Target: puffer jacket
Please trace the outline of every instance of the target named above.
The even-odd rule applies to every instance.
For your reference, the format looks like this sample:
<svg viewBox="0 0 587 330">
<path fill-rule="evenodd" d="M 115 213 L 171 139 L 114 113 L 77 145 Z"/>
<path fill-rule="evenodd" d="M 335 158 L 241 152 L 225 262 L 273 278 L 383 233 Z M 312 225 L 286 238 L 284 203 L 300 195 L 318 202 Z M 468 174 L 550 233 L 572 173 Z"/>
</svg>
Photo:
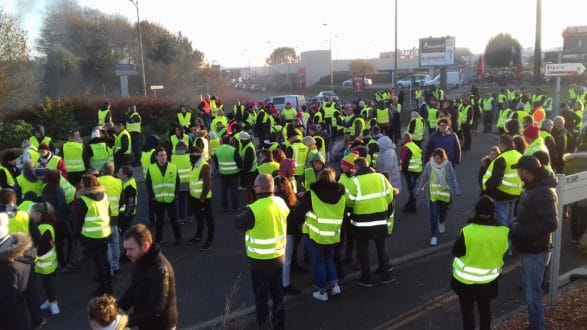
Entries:
<svg viewBox="0 0 587 330">
<path fill-rule="evenodd" d="M 557 185 L 556 178 L 544 169 L 535 178 L 532 182 L 526 185 L 520 197 L 517 209 L 517 219 L 511 224 L 511 238 L 516 250 L 522 253 L 539 253 L 549 251 L 552 247 L 551 240 L 552 238 L 551 233 L 556 230 L 558 221 L 557 206 L 557 195 L 555 189 Z"/>
<path fill-rule="evenodd" d="M 394 188 L 401 189 L 401 179 L 398 160 L 396 150 L 396 146 L 391 139 L 387 136 L 380 136 L 377 141 L 379 146 L 379 154 L 376 165 L 376 171 L 379 173 L 383 173 L 387 174 L 390 182 Z"/>
</svg>

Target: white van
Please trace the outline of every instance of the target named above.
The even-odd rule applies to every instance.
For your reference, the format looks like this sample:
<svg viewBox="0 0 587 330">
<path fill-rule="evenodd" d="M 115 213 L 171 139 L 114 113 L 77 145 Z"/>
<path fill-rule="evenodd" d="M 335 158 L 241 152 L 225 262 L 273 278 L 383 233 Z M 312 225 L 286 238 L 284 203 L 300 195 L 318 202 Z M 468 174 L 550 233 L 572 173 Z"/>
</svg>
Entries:
<svg viewBox="0 0 587 330">
<path fill-rule="evenodd" d="M 452 72 L 447 72 L 447 81 L 446 83 L 448 88 L 453 88 L 451 87 L 457 88 L 462 85 L 462 80 L 460 76 L 460 72 L 456 71 Z M 424 83 L 425 88 L 426 87 L 430 87 L 436 86 L 438 89 L 440 86 L 440 74 L 438 74 L 432 79 Z"/>
<path fill-rule="evenodd" d="M 282 95 L 280 96 L 272 96 L 264 100 L 265 104 L 269 103 L 273 104 L 275 108 L 281 111 L 284 107 L 285 108 L 285 103 L 290 102 L 292 106 L 301 111 L 301 107 L 306 104 L 304 95 Z"/>
</svg>

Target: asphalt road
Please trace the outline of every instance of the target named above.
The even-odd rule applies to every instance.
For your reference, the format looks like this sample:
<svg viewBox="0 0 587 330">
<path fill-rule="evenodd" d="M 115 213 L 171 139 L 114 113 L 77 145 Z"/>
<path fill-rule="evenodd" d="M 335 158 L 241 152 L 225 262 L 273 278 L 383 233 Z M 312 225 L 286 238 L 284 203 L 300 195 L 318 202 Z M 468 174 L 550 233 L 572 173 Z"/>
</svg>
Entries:
<svg viewBox="0 0 587 330">
<path fill-rule="evenodd" d="M 370 290 L 355 285 L 356 272 L 348 265 L 346 278 L 342 285 L 343 295 L 328 302 L 319 302 L 311 297 L 312 279 L 310 274 L 292 274 L 292 283 L 305 291 L 301 296 L 288 297 L 286 305 L 286 323 L 288 328 L 301 329 L 370 329 L 378 326 L 416 329 L 425 328 L 453 328 L 461 325 L 456 299 L 444 301 L 450 291 L 449 287 L 451 258 L 449 250 L 460 229 L 472 212 L 472 208 L 478 197 L 477 174 L 481 158 L 490 147 L 497 142 L 497 136 L 479 133 L 474 135 L 473 150 L 464 154 L 462 163 L 455 168 L 462 193 L 449 210 L 446 233 L 439 236 L 439 247 L 429 247 L 428 203 L 423 198 L 418 201 L 418 214 L 396 214 L 396 225 L 388 246 L 391 257 L 397 265 L 397 282 L 386 286 L 375 284 Z M 176 279 L 179 316 L 179 328 L 255 328 L 248 262 L 244 251 L 243 234 L 233 227 L 234 214 L 221 213 L 219 197 L 219 180 L 214 178 L 213 203 L 216 225 L 216 237 L 213 249 L 205 252 L 199 252 L 200 245 L 182 245 L 162 244 L 162 250 L 174 267 Z M 58 274 L 56 280 L 61 314 L 55 317 L 47 315 L 47 329 L 83 328 L 87 324 L 86 307 L 95 284 L 91 280 L 94 275 L 91 262 L 81 262 L 81 270 L 71 274 Z M 516 273 L 517 261 L 512 257 L 507 264 L 514 268 L 504 278 L 506 288 L 493 308 L 498 316 L 520 305 L 523 296 L 512 289 L 518 285 Z M 575 253 L 569 243 L 563 247 L 561 273 L 587 261 Z M 128 285 L 131 265 L 125 264 L 114 280 L 114 294 L 119 297 Z M 139 182 L 139 207 L 136 221 L 147 222 L 147 208 L 144 183 Z M 195 224 L 184 224 L 182 228 L 184 241 L 195 233 Z M 173 238 L 169 224 L 166 224 L 164 240 L 171 242 Z M 440 307 L 453 306 L 448 311 L 430 308 L 430 303 L 439 301 Z M 398 198 L 398 205 L 403 205 L 408 197 L 404 191 Z M 565 242 L 570 241 L 565 230 Z M 376 260 L 372 250 L 372 263 Z"/>
</svg>

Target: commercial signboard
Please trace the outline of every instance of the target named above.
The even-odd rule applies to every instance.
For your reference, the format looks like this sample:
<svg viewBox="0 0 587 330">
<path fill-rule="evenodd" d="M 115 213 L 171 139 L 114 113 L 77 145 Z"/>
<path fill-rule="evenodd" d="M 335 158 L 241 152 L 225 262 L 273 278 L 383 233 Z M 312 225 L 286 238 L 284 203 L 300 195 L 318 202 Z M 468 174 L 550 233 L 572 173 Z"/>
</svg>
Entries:
<svg viewBox="0 0 587 330">
<path fill-rule="evenodd" d="M 455 37 L 443 37 L 441 38 L 421 38 L 419 41 L 419 51 L 420 67 L 433 66 L 447 66 L 455 64 Z"/>
</svg>

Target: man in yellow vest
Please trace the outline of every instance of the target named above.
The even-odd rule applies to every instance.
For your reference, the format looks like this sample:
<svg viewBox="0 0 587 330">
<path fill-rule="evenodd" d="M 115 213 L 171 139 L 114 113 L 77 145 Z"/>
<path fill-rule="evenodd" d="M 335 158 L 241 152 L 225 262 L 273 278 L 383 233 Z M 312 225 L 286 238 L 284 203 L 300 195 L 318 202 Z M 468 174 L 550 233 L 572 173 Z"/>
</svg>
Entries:
<svg viewBox="0 0 587 330">
<path fill-rule="evenodd" d="M 412 141 L 412 137 L 410 133 L 406 132 L 403 136 L 402 141 L 402 147 L 400 151 L 400 169 L 405 177 L 408 189 L 409 197 L 408 201 L 401 211 L 406 212 L 417 212 L 416 203 L 416 198 L 414 195 L 414 189 L 419 177 L 423 170 L 423 156 L 422 149 L 417 144 Z"/>
<path fill-rule="evenodd" d="M 490 93 L 486 93 L 486 97 L 481 100 L 481 106 L 483 114 L 484 127 L 483 132 L 488 133 L 492 133 L 493 114 L 496 107 L 497 102 L 494 97 Z"/>
<path fill-rule="evenodd" d="M 191 218 L 193 214 L 192 210 L 189 206 L 188 198 L 189 192 L 189 179 L 192 166 L 190 159 L 190 155 L 188 151 L 188 145 L 183 141 L 179 141 L 175 146 L 174 152 L 171 156 L 171 163 L 176 166 L 180 182 L 179 188 L 176 194 L 177 198 L 178 216 L 178 224 L 183 225 L 186 221 L 190 223 L 193 222 Z"/>
<path fill-rule="evenodd" d="M 108 125 L 106 124 L 112 125 L 113 121 L 112 122 L 111 106 L 110 102 L 106 101 L 105 100 L 102 107 L 98 109 L 97 113 L 98 121 L 98 125 L 103 126 Z"/>
<path fill-rule="evenodd" d="M 67 179 L 68 175 L 67 167 L 66 167 L 65 163 L 62 158 L 56 155 L 49 150 L 49 146 L 43 143 L 39 147 L 39 156 L 40 154 L 39 162 L 36 167 L 51 169 L 59 171 L 63 177 Z"/>
<path fill-rule="evenodd" d="M 16 165 L 16 160 L 18 157 L 16 153 L 9 150 L 4 153 L 2 160 L 0 164 L 0 188 L 14 188 L 16 183 L 16 178 L 20 173 Z"/>
<path fill-rule="evenodd" d="M 175 165 L 167 161 L 167 153 L 164 147 L 158 147 L 155 152 L 156 158 L 156 163 L 150 165 L 148 171 L 146 179 L 146 185 L 149 198 L 154 201 L 154 208 L 156 220 L 156 242 L 161 243 L 163 239 L 164 219 L 166 211 L 172 226 L 176 245 L 181 244 L 181 233 L 180 226 L 177 219 L 176 196 L 180 184 L 180 180 L 177 169 Z"/>
<path fill-rule="evenodd" d="M 119 230 L 121 234 L 124 234 L 128 228 L 130 228 L 135 217 L 138 199 L 138 192 L 136 180 L 134 179 L 133 174 L 132 167 L 125 165 L 118 170 L 117 177 L 122 181 L 122 193 L 119 204 L 120 205 L 119 210 L 120 210 L 118 222 Z"/>
<path fill-rule="evenodd" d="M 29 139 L 29 141 L 33 147 L 38 149 L 40 145 L 44 143 L 48 145 L 50 150 L 54 150 L 54 147 L 53 142 L 51 137 L 45 135 L 45 130 L 43 126 L 41 125 L 36 125 L 33 129 L 33 134 Z"/>
<path fill-rule="evenodd" d="M 424 120 L 418 111 L 411 111 L 411 119 L 407 130 L 412 136 L 412 141 L 416 144 L 422 149 L 422 144 L 424 139 L 425 129 Z"/>
<path fill-rule="evenodd" d="M 473 107 L 470 103 L 468 96 L 463 99 L 463 104 L 459 112 L 459 118 L 463 135 L 463 146 L 462 151 L 470 151 L 471 148 L 472 138 L 471 132 L 472 130 L 474 115 L 474 111 Z"/>
<path fill-rule="evenodd" d="M 9 219 L 8 228 L 10 234 L 18 232 L 26 233 L 30 235 L 34 243 L 39 242 L 41 236 L 37 226 L 33 221 L 29 219 L 29 214 L 25 211 L 18 210 L 17 203 L 17 197 L 15 189 L 6 188 L 0 189 L 0 212 L 6 213 Z"/>
<path fill-rule="evenodd" d="M 87 148 L 84 144 L 82 139 L 78 130 L 73 130 L 68 137 L 68 141 L 64 143 L 61 152 L 61 157 L 62 157 L 68 172 L 67 179 L 72 185 L 77 186 L 89 163 L 89 156 Z"/>
<path fill-rule="evenodd" d="M 190 204 L 193 209 L 197 223 L 196 233 L 187 243 L 193 244 L 202 241 L 204 227 L 207 227 L 207 234 L 206 241 L 200 249 L 200 251 L 207 251 L 213 247 L 213 243 L 215 227 L 211 201 L 212 194 L 211 175 L 211 167 L 203 156 L 202 149 L 196 146 L 190 150 L 190 159 L 193 165 L 190 175 L 189 189 L 190 193 Z"/>
<path fill-rule="evenodd" d="M 109 238 L 107 255 L 110 266 L 111 272 L 116 275 L 119 271 L 120 249 L 120 234 L 118 224 L 119 217 L 120 201 L 122 193 L 122 181 L 114 176 L 115 172 L 114 163 L 108 160 L 103 166 L 100 171 L 100 175 L 98 178 L 98 182 L 104 186 L 107 198 L 108 198 L 110 211 L 110 224 L 112 233 Z"/>
<path fill-rule="evenodd" d="M 356 172 L 351 184 L 349 185 L 346 206 L 351 209 L 351 223 L 354 227 L 357 241 L 358 256 L 361 264 L 361 276 L 357 283 L 364 287 L 372 287 L 369 259 L 369 240 L 374 239 L 379 262 L 378 272 L 381 276 L 381 284 L 393 283 L 395 279 L 391 274 L 393 268 L 390 264 L 385 245 L 386 238 L 390 235 L 393 229 L 394 218 L 393 201 L 395 189 L 383 175 L 370 168 L 365 158 L 359 157 L 354 163 Z"/>
<path fill-rule="evenodd" d="M 15 189 L 17 193 L 17 200 L 22 201 L 25 195 L 29 194 L 30 198 L 35 200 L 41 197 L 44 182 L 39 178 L 35 174 L 35 169 L 33 164 L 30 160 L 25 162 L 24 162 L 22 171 L 20 175 L 16 177 L 16 182 Z"/>
<path fill-rule="evenodd" d="M 307 146 L 302 143 L 300 138 L 294 130 L 289 130 L 287 135 L 290 145 L 286 149 L 285 153 L 287 158 L 293 159 L 296 163 L 296 169 L 295 176 L 297 182 L 301 182 L 301 177 L 304 173 L 305 167 L 306 162 L 307 164 L 307 157 L 309 150 Z"/>
<path fill-rule="evenodd" d="M 246 189 L 249 202 L 251 202 L 255 199 L 252 193 L 252 185 L 256 177 L 259 173 L 257 169 L 258 162 L 257 157 L 257 152 L 254 144 L 250 136 L 247 132 L 241 132 L 239 135 L 240 144 L 242 147 L 239 153 L 243 161 L 243 166 L 241 170 L 240 177 L 240 183 L 242 188 Z"/>
<path fill-rule="evenodd" d="M 124 165 L 132 165 L 132 142 L 130 134 L 126 128 L 124 122 L 119 122 L 116 126 L 116 134 L 114 142 L 113 155 L 115 164 L 117 169 Z"/>
<path fill-rule="evenodd" d="M 528 145 L 524 155 L 534 155 L 537 151 L 541 150 L 547 153 L 549 152 L 544 142 L 544 140 L 540 135 L 540 130 L 537 125 L 532 124 L 524 129 L 524 137 Z"/>
<path fill-rule="evenodd" d="M 181 105 L 180 107 L 180 111 L 176 114 L 177 123 L 181 128 L 187 132 L 193 123 L 191 111 L 188 111 L 186 106 L 185 105 Z"/>
<path fill-rule="evenodd" d="M 235 224 L 239 230 L 245 231 L 245 247 L 251 266 L 252 287 L 255 299 L 257 323 L 260 329 L 284 329 L 285 313 L 283 301 L 282 274 L 286 244 L 286 230 L 287 224 L 286 219 L 289 213 L 289 209 L 284 200 L 279 197 L 274 196 L 274 181 L 272 176 L 268 174 L 261 174 L 255 179 L 254 188 L 257 200 L 248 206 L 244 212 L 238 215 Z M 268 298 L 271 294 L 272 304 L 272 313 L 269 313 Z"/>
<path fill-rule="evenodd" d="M 142 138 L 141 134 L 142 128 L 142 119 L 141 115 L 137 111 L 136 106 L 137 105 L 133 104 L 128 107 L 127 114 L 126 123 L 126 127 L 131 136 L 132 153 L 134 158 L 133 162 L 133 166 L 140 166 L 140 158 Z"/>
<path fill-rule="evenodd" d="M 217 165 L 221 181 L 221 203 L 223 212 L 228 212 L 228 193 L 230 192 L 232 204 L 232 211 L 236 213 L 240 205 L 238 186 L 239 184 L 239 174 L 243 166 L 243 162 L 238 150 L 233 145 L 232 137 L 226 135 L 222 137 L 222 144 L 216 151 L 214 158 L 215 162 Z"/>
<path fill-rule="evenodd" d="M 91 138 L 88 143 L 89 167 L 95 169 L 100 169 L 103 165 L 112 155 L 112 148 L 108 144 L 104 133 L 98 128 L 92 129 Z"/>
</svg>

